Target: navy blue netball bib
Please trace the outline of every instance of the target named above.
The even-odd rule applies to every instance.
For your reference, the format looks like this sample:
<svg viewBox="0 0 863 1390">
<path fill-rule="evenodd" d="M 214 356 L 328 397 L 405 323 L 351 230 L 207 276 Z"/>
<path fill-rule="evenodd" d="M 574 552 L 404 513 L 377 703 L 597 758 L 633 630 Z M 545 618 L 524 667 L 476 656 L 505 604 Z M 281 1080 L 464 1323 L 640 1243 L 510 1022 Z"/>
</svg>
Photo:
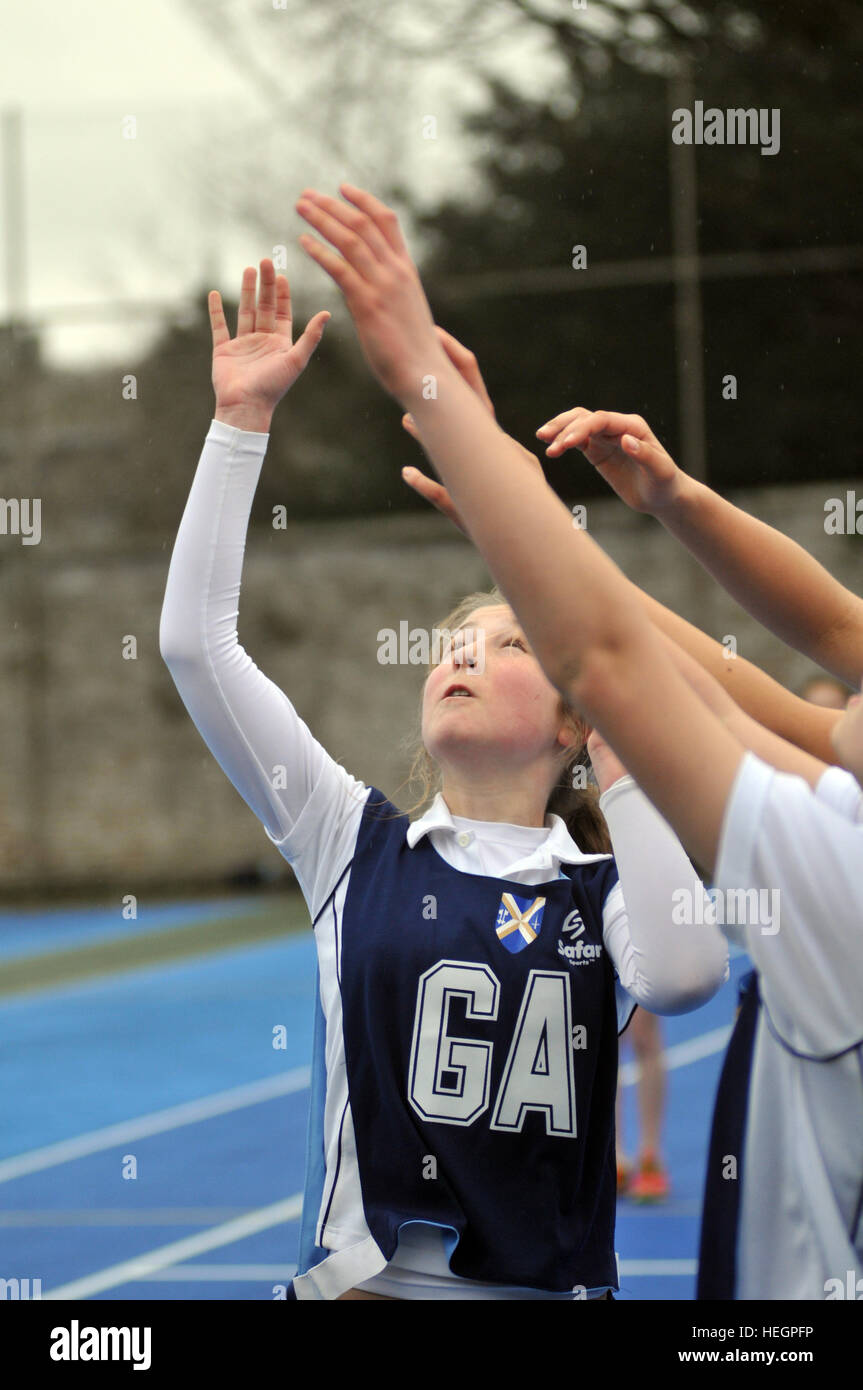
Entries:
<svg viewBox="0 0 863 1390">
<path fill-rule="evenodd" d="M 612 859 L 566 868 L 567 877 L 535 887 L 453 870 L 425 837 L 411 850 L 405 838 L 409 820 L 373 788 L 363 814 L 344 911 L 341 951 L 341 985 L 346 1063 L 364 1211 L 369 1230 L 387 1259 L 393 1258 L 402 1222 L 426 1221 L 457 1233 L 450 1269 L 460 1277 L 557 1292 L 617 1284 L 613 1242 L 616 1191 L 614 1108 L 618 1055 L 614 971 L 602 941 L 602 905 L 618 876 Z"/>
</svg>

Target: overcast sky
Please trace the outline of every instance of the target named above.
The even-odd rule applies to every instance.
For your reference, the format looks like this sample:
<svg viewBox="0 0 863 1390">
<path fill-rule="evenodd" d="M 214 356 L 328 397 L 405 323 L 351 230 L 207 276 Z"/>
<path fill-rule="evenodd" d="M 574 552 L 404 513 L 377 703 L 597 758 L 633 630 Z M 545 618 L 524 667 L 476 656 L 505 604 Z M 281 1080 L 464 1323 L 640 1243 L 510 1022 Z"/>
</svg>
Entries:
<svg viewBox="0 0 863 1390">
<path fill-rule="evenodd" d="M 173 266 L 165 256 L 177 218 L 160 216 L 159 205 L 171 187 L 171 169 L 162 167 L 167 135 L 165 106 L 198 107 L 225 101 L 253 106 L 253 99 L 228 62 L 177 0 L 147 0 L 146 4 L 81 0 L 67 6 L 52 0 L 30 0 L 4 19 L 0 79 L 4 108 L 20 110 L 23 118 L 25 286 L 26 308 L 36 312 L 116 298 L 168 298 L 182 289 L 188 277 L 179 275 L 180 247 Z M 48 334 L 46 345 L 52 358 L 67 361 L 94 360 L 135 345 L 141 331 L 129 333 L 115 322 L 70 325 Z M 137 139 L 123 139 L 122 117 L 137 115 Z M 9 306 L 8 274 L 4 271 L 1 295 L 5 312 Z M 4 216 L 2 232 L 5 253 L 9 226 Z M 159 236 L 167 237 L 167 248 L 159 249 Z"/>
<path fill-rule="evenodd" d="M 302 268 L 302 253 L 293 249 L 300 227 L 291 202 L 306 180 L 357 176 L 374 166 L 374 120 L 364 128 L 358 105 L 355 166 L 339 170 L 322 155 L 304 122 L 278 120 L 255 78 L 195 16 L 190 0 L 73 0 L 29 0 L 4 14 L 0 82 L 4 110 L 20 111 L 23 121 L 24 276 L 15 275 L 16 292 L 26 311 L 53 319 L 43 341 L 49 359 L 60 364 L 96 363 L 139 351 L 158 327 L 156 319 L 69 319 L 70 307 L 133 301 L 165 303 L 187 298 L 204 281 L 230 293 L 244 265 L 266 255 L 277 242 L 289 245 L 288 276 Z M 464 158 L 456 107 L 471 98 L 461 77 L 457 102 L 445 69 L 418 83 L 411 73 L 387 122 L 376 121 L 383 141 L 396 130 L 411 131 L 412 155 L 405 178 L 427 192 L 437 192 L 456 178 Z M 279 196 L 273 198 L 270 224 L 263 226 L 235 213 L 235 198 L 223 195 L 246 167 L 250 149 L 281 177 Z M 315 71 L 314 53 L 302 52 L 285 29 L 284 41 L 291 65 L 287 88 Z M 8 214 L 0 220 L 4 257 L 0 288 L 0 313 L 9 313 Z M 427 109 L 439 113 L 439 140 L 420 140 L 418 132 Z M 129 116 L 136 118 L 134 139 L 126 136 Z M 280 35 L 270 13 L 271 32 Z"/>
</svg>

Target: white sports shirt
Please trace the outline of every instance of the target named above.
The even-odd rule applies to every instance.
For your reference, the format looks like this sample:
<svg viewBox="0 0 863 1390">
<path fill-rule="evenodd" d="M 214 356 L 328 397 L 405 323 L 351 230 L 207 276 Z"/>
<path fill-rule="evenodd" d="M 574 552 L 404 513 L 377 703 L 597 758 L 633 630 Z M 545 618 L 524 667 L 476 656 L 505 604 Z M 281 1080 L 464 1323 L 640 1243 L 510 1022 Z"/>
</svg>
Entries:
<svg viewBox="0 0 863 1390">
<path fill-rule="evenodd" d="M 863 855 L 863 795 L 855 777 L 835 767 L 825 772 L 814 794 L 801 778 L 777 771 L 749 752 L 742 762 L 725 812 L 715 884 L 721 891 L 747 890 L 751 909 L 744 923 L 725 927 L 726 934 L 749 953 L 758 972 L 762 1003 L 755 1035 L 744 1145 L 743 1180 L 738 1231 L 736 1297 L 743 1299 L 830 1299 L 847 1297 L 852 1283 L 863 1300 Z"/>
</svg>

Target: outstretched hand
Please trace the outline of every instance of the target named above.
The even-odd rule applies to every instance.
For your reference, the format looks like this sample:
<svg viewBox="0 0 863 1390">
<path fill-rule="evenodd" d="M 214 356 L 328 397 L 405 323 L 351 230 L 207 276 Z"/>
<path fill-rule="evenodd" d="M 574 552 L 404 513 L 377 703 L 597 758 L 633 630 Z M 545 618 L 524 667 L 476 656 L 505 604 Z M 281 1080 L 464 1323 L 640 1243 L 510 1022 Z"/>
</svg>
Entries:
<svg viewBox="0 0 863 1390">
<path fill-rule="evenodd" d="M 303 371 L 320 341 L 330 314 L 323 310 L 313 317 L 296 343 L 292 342 L 292 316 L 289 283 L 284 275 L 277 275 L 271 258 L 260 261 L 260 288 L 256 302 L 256 270 L 248 266 L 243 273 L 236 338 L 231 339 L 219 291 L 210 291 L 208 302 L 213 344 L 212 378 L 216 399 L 216 418 L 245 429 L 267 432 L 274 407 Z"/>
<path fill-rule="evenodd" d="M 300 237 L 301 248 L 338 284 L 353 318 L 366 359 L 386 390 L 407 405 L 421 397 L 425 381 L 436 373 L 443 357 L 419 275 L 406 247 L 396 214 L 371 194 L 346 183 L 339 186 L 343 201 L 307 188 L 296 205 L 299 213 L 335 250 L 306 234 Z"/>
<path fill-rule="evenodd" d="M 436 332 L 447 356 L 464 380 L 478 396 L 491 416 L 495 417 L 495 410 L 481 374 L 475 354 L 440 326 L 436 326 Z M 402 478 L 410 487 L 444 514 L 461 531 L 467 535 L 467 531 L 447 489 L 439 482 L 429 477 L 413 466 L 407 466 L 402 469 Z M 402 425 L 415 439 L 421 438 L 410 413 L 402 416 Z M 521 449 L 526 461 L 543 472 L 537 457 L 525 449 Z"/>
<path fill-rule="evenodd" d="M 576 407 L 555 417 L 537 430 L 537 438 L 549 442 L 545 453 L 551 458 L 558 458 L 569 448 L 578 448 L 627 505 L 637 511 L 658 514 L 674 500 L 682 474 L 674 461 L 656 438 L 642 417 Z"/>
</svg>

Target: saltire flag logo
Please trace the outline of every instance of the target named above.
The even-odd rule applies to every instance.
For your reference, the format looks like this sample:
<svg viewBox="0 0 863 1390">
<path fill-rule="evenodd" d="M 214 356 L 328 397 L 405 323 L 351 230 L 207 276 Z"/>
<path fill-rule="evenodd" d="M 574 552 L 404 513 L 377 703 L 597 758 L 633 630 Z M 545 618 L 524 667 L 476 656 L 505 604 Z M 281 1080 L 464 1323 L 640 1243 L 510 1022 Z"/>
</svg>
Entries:
<svg viewBox="0 0 863 1390">
<path fill-rule="evenodd" d="M 540 933 L 543 914 L 546 901 L 545 897 L 529 898 L 520 898 L 511 893 L 503 893 L 496 921 L 496 934 L 504 946 L 512 953 L 518 953 L 534 941 Z"/>
</svg>

